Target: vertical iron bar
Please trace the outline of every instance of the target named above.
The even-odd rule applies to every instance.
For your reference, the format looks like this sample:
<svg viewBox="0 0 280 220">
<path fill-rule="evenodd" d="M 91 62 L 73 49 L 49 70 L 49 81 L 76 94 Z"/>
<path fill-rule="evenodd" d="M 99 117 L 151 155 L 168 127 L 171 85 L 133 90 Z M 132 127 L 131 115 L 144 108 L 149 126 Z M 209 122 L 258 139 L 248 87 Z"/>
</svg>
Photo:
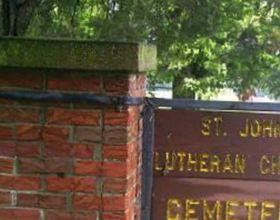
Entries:
<svg viewBox="0 0 280 220">
<path fill-rule="evenodd" d="M 142 212 L 141 219 L 144 220 L 151 220 L 152 201 L 152 197 L 153 175 L 153 156 L 154 134 L 154 108 L 151 104 L 147 102 L 145 105 L 143 113 L 144 113 L 143 118 L 143 144 L 142 163 L 143 161 L 142 170 L 142 196 L 141 200 L 142 204 Z"/>
</svg>

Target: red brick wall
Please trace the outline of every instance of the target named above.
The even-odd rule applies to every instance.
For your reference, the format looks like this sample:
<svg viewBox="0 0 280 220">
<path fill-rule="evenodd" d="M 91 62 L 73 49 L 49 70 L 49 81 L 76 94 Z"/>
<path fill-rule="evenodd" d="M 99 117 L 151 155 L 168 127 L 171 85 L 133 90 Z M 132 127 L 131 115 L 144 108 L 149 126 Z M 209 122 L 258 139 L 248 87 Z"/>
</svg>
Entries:
<svg viewBox="0 0 280 220">
<path fill-rule="evenodd" d="M 140 115 L 142 107 L 132 106 L 127 107 L 90 105 L 85 103 L 61 103 L 55 102 L 45 103 L 25 101 L 0 100 L 0 219 L 41 220 L 72 219 L 83 220 L 92 219 L 115 220 L 122 219 L 131 220 L 140 218 L 140 196 L 141 138 L 141 131 L 142 127 Z M 117 95 L 144 96 L 146 79 L 144 74 L 123 74 L 93 73 L 23 70 L 0 70 L 0 90 L 9 90 L 59 91 L 70 92 L 91 92 L 95 94 Z"/>
</svg>

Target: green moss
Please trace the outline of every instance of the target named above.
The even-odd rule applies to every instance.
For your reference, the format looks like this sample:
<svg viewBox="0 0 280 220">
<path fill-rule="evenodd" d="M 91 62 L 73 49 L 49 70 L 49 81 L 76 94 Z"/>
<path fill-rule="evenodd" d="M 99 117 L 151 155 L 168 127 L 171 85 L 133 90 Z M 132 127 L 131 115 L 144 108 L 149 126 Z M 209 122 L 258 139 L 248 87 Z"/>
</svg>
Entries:
<svg viewBox="0 0 280 220">
<path fill-rule="evenodd" d="M 9 38 L 2 37 L 0 40 L 0 67 L 11 67 L 34 68 L 66 69 L 100 71 L 120 71 L 135 72 L 152 70 L 156 68 L 156 47 L 142 44 L 132 43 L 97 42 L 89 41 L 60 40 L 44 39 Z"/>
</svg>

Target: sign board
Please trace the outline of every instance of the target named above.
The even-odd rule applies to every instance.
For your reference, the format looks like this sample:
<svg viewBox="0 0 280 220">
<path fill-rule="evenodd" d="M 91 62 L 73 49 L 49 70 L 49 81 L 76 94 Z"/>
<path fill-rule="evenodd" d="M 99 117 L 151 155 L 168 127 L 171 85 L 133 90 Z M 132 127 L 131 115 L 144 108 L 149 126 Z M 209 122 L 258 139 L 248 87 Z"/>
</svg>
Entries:
<svg viewBox="0 0 280 220">
<path fill-rule="evenodd" d="M 280 181 L 280 115 L 271 113 L 204 111 L 180 110 L 169 110 L 157 109 L 155 113 L 154 174 L 152 214 L 153 220 L 231 220 L 244 219 L 253 220 L 257 219 L 264 220 L 273 220 L 280 219 L 280 184 L 276 181 Z"/>
</svg>

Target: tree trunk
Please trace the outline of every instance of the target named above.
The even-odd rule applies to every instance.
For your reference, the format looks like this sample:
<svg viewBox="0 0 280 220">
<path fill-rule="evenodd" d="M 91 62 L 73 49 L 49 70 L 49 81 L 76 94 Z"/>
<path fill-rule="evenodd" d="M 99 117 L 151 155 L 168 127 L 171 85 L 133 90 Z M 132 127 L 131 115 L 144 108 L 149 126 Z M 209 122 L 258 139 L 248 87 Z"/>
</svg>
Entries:
<svg viewBox="0 0 280 220">
<path fill-rule="evenodd" d="M 182 98 L 195 99 L 195 92 L 188 90 L 190 91 L 186 91 L 186 89 L 184 89 L 184 80 L 186 76 L 185 74 L 179 74 L 175 76 L 173 80 L 172 90 L 173 94 L 173 98 Z"/>
<path fill-rule="evenodd" d="M 0 35 L 3 35 L 3 0 L 0 0 Z"/>
<path fill-rule="evenodd" d="M 31 20 L 33 16 L 34 12 L 42 0 L 1 0 L 1 22 L 2 26 L 1 31 L 2 35 L 7 36 L 24 36 L 29 26 Z"/>
</svg>

